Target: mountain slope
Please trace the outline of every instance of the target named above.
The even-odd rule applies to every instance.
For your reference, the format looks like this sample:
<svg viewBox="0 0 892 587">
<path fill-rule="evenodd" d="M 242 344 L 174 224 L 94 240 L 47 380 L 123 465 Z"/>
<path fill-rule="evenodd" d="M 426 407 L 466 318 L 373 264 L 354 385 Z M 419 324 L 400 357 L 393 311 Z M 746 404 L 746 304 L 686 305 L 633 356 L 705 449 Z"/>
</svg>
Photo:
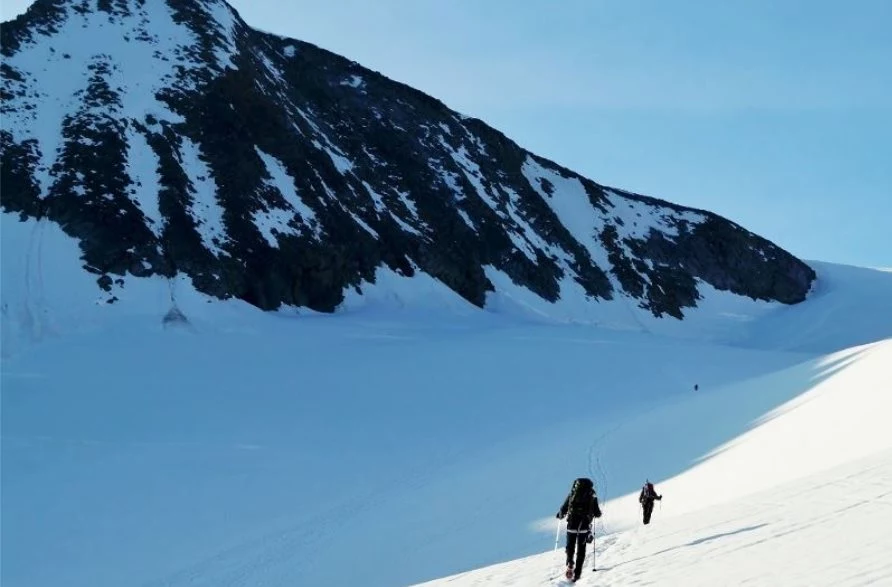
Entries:
<svg viewBox="0 0 892 587">
<path fill-rule="evenodd" d="M 596 444 L 596 457 L 611 456 L 596 476 L 603 486 L 612 479 L 605 474 L 621 456 L 638 462 L 627 467 L 649 472 L 663 498 L 649 527 L 642 526 L 636 491 L 606 503 L 598 528 L 597 556 L 599 572 L 592 574 L 590 560 L 579 585 L 741 585 L 745 584 L 836 585 L 887 584 L 892 578 L 892 567 L 886 554 L 892 547 L 887 512 L 892 505 L 892 439 L 884 416 L 892 407 L 892 338 L 881 342 L 842 351 L 711 393 L 688 397 L 629 420 Z M 549 552 L 423 584 L 462 587 L 497 584 L 535 587 L 559 584 L 564 552 Z M 660 459 L 678 461 L 676 451 L 690 440 L 704 441 L 711 431 L 727 429 L 727 420 L 738 420 L 740 411 L 756 412 L 746 431 L 702 456 L 683 472 L 668 479 L 653 476 Z M 554 535 L 556 519 L 540 520 L 542 551 Z M 770 411 L 757 406 L 769 396 L 791 398 Z M 661 439 L 658 447 L 646 445 L 653 438 Z"/>
<path fill-rule="evenodd" d="M 591 571 L 591 547 L 579 587 L 609 587 L 636 585 L 658 585 L 696 587 L 728 586 L 756 584 L 813 587 L 822 586 L 849 587 L 892 583 L 892 568 L 887 555 L 892 545 L 887 525 L 877 513 L 888 510 L 892 501 L 886 488 L 892 485 L 892 451 L 886 451 L 753 494 L 746 499 L 708 508 L 686 516 L 656 520 L 649 526 L 596 539 L 598 572 Z M 567 585 L 562 576 L 563 549 L 419 584 L 418 587 L 470 587 L 500 585 L 516 587 L 539 587 Z"/>
<path fill-rule="evenodd" d="M 478 307 L 487 303 L 488 293 L 521 286 L 547 302 L 571 299 L 586 303 L 622 298 L 654 315 L 679 317 L 700 301 L 705 285 L 756 299 L 795 303 L 803 301 L 815 276 L 811 268 L 769 242 L 720 217 L 600 185 L 526 151 L 486 124 L 453 112 L 437 100 L 312 45 L 253 30 L 222 0 L 38 0 L 23 16 L 2 25 L 3 129 L 1 134 L 3 210 L 55 222 L 80 242 L 84 263 L 112 302 L 119 298 L 124 276 L 188 275 L 199 290 L 218 297 L 236 297 L 267 310 L 290 304 L 329 312 L 343 302 L 345 292 L 373 281 L 382 266 L 405 276 L 426 272 Z"/>
</svg>

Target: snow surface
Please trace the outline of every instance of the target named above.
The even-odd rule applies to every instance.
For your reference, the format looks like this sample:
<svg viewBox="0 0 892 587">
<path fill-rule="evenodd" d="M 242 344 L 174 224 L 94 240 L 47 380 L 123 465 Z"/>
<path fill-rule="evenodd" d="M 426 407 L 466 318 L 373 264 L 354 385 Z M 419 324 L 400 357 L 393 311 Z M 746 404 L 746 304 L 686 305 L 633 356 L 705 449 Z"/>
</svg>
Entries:
<svg viewBox="0 0 892 587">
<path fill-rule="evenodd" d="M 637 321 L 649 321 L 648 315 L 633 307 L 637 302 L 627 294 L 611 270 L 613 266 L 600 237 L 608 225 L 604 220 L 609 219 L 617 234 L 617 244 L 627 258 L 636 258 L 628 242 L 645 239 L 653 232 L 658 232 L 670 240 L 679 235 L 679 225 L 696 225 L 704 220 L 706 216 L 694 211 L 682 212 L 622 195 L 612 190 L 605 190 L 605 202 L 594 205 L 582 182 L 576 177 L 563 175 L 557 171 L 545 167 L 528 155 L 522 166 L 521 171 L 533 189 L 553 211 L 561 223 L 588 252 L 593 263 L 606 272 L 614 291 L 615 304 L 628 308 Z M 575 305 L 591 306 L 584 291 L 566 278 L 561 290 L 573 291 Z M 562 265 L 566 274 L 573 275 L 572 264 L 565 253 L 551 249 L 550 254 L 563 259 Z M 708 293 L 707 299 L 736 297 L 719 293 L 708 284 L 701 283 L 700 291 Z M 751 303 L 747 313 L 762 310 L 757 302 Z M 535 234 L 530 228 L 525 230 L 528 239 Z M 550 191 L 545 188 L 550 184 Z"/>
<path fill-rule="evenodd" d="M 466 199 L 462 188 L 458 182 L 458 177 L 455 173 L 443 169 L 442 162 L 437 159 L 432 159 L 428 161 L 432 169 L 436 170 L 443 182 L 450 190 L 454 194 L 455 209 L 465 223 L 472 231 L 477 232 L 477 227 L 466 211 L 461 208 L 459 204 Z"/>
<path fill-rule="evenodd" d="M 695 225 L 706 220 L 703 214 L 692 211 L 681 212 L 658 205 L 636 200 L 607 189 L 607 199 L 612 207 L 611 218 L 620 221 L 616 223 L 619 240 L 630 239 L 640 240 L 646 238 L 652 229 L 658 231 L 670 238 L 678 236 L 678 227 L 679 221 Z"/>
<path fill-rule="evenodd" d="M 892 451 L 886 451 L 762 491 L 742 500 L 704 509 L 686 516 L 667 517 L 658 504 L 651 526 L 596 538 L 597 573 L 592 571 L 591 546 L 579 586 L 677 585 L 689 587 L 725 585 L 843 586 L 860 585 L 884 585 L 892 583 L 892 563 L 888 554 L 892 550 L 887 513 L 892 504 Z M 563 542 L 558 552 L 549 552 L 426 583 L 424 587 L 467 587 L 499 585 L 518 587 L 538 587 L 569 584 L 562 578 Z"/>
<path fill-rule="evenodd" d="M 271 206 L 266 210 L 254 212 L 254 223 L 272 247 L 278 247 L 278 242 L 273 232 L 288 234 L 299 234 L 291 225 L 296 216 L 312 233 L 318 239 L 321 235 L 321 227 L 315 213 L 302 199 L 296 191 L 294 178 L 289 175 L 283 163 L 255 146 L 255 150 L 265 165 L 269 179 L 266 180 L 267 185 L 277 190 L 289 206 L 289 209 Z"/>
<path fill-rule="evenodd" d="M 354 165 L 346 156 L 333 146 L 327 147 L 323 147 L 317 143 L 316 146 L 326 152 L 329 156 L 337 170 L 343 175 L 352 172 Z"/>
<path fill-rule="evenodd" d="M 455 164 L 460 168 L 462 172 L 473 187 L 476 195 L 503 219 L 504 215 L 499 209 L 499 204 L 491 193 L 482 182 L 484 176 L 479 166 L 473 159 L 468 152 L 466 148 L 462 146 L 457 150 L 452 149 L 442 136 L 437 137 L 443 147 L 449 151 L 449 154 Z M 457 193 L 463 194 L 460 188 L 450 176 L 444 173 L 443 176 L 448 185 Z"/>
<path fill-rule="evenodd" d="M 254 54 L 263 64 L 266 70 L 267 78 L 274 85 L 277 96 L 286 104 L 291 104 L 293 107 L 293 102 L 281 88 L 286 87 L 287 83 L 281 71 L 278 67 L 267 55 L 259 51 Z"/>
<path fill-rule="evenodd" d="M 350 77 L 340 82 L 340 85 L 345 85 L 354 88 L 360 89 L 364 88 L 365 84 L 365 80 L 361 76 L 357 75 L 351 75 Z"/>
<path fill-rule="evenodd" d="M 380 218 L 380 214 L 386 212 L 403 230 L 416 235 L 421 235 L 419 231 L 394 213 L 386 204 L 382 195 L 375 191 L 375 189 L 367 182 L 363 180 L 361 183 L 371 199 L 377 214 Z M 400 194 L 403 203 L 409 211 L 415 210 L 414 204 L 406 198 L 404 194 Z M 407 205 L 411 203 L 411 208 Z"/>
<path fill-rule="evenodd" d="M 131 127 L 127 129 L 128 158 L 127 156 L 128 171 L 133 183 L 131 197 L 147 219 L 147 227 L 160 239 L 166 221 L 160 211 L 159 193 L 161 188 L 158 157 L 149 145 L 144 135 L 139 131 Z"/>
<path fill-rule="evenodd" d="M 197 225 L 198 232 L 205 247 L 216 255 L 224 254 L 221 246 L 228 238 L 226 231 L 224 219 L 224 209 L 217 200 L 217 186 L 210 169 L 203 159 L 198 146 L 188 138 L 181 137 L 182 144 L 180 148 L 182 170 L 187 174 L 191 185 L 192 199 L 190 212 Z"/>
<path fill-rule="evenodd" d="M 880 582 L 889 578 L 884 513 L 888 506 L 890 436 L 881 425 L 892 397 L 890 344 L 889 307 L 892 273 L 813 263 L 820 277 L 813 296 L 801 306 L 760 305 L 715 291 L 685 321 L 645 319 L 620 302 L 592 304 L 597 315 L 581 315 L 568 281 L 565 305 L 523 301 L 524 288 L 504 289 L 520 301 L 494 299 L 481 311 L 429 276 L 406 277 L 384 269 L 352 291 L 334 316 L 292 309 L 266 314 L 238 301 L 215 301 L 195 291 L 187 279 L 125 279 L 112 304 L 81 265 L 79 246 L 53 223 L 2 215 L 2 446 L 3 584 L 27 587 L 71 586 L 404 585 L 532 555 L 529 559 L 455 578 L 453 585 L 492 583 L 546 585 L 556 572 L 553 515 L 574 476 L 592 475 L 605 502 L 599 557 L 612 584 L 714 584 L 718 568 L 761 584 L 857 584 L 854 574 Z M 667 496 L 647 531 L 636 525 L 634 494 L 646 476 Z M 188 322 L 163 320 L 175 307 Z M 505 478 L 520 490 L 503 492 Z"/>
<path fill-rule="evenodd" d="M 352 172 L 354 165 L 352 161 L 330 140 L 325 132 L 316 124 L 311 116 L 309 116 L 299 108 L 295 108 L 295 112 L 308 124 L 318 138 L 321 138 L 325 143 L 324 145 L 314 138 L 312 142 L 314 147 L 326 153 L 339 173 L 345 175 Z M 298 127 L 298 132 L 301 132 Z"/>
<path fill-rule="evenodd" d="M 219 29 L 223 32 L 222 46 L 215 47 L 214 51 L 218 64 L 222 68 L 238 69 L 237 68 L 232 58 L 238 52 L 235 39 L 237 27 L 237 19 L 232 8 L 226 2 L 218 0 L 212 0 L 209 4 L 209 15 L 213 19 L 220 25 Z"/>
<path fill-rule="evenodd" d="M 348 212 L 355 222 L 374 238 L 379 239 L 380 237 L 378 233 L 371 227 L 361 218 L 352 211 L 348 211 Z"/>
<path fill-rule="evenodd" d="M 144 122 L 149 115 L 158 120 L 179 122 L 183 120 L 156 98 L 156 91 L 182 77 L 180 83 L 188 83 L 182 75 L 196 68 L 196 63 L 187 57 L 188 49 L 196 45 L 198 41 L 188 28 L 175 23 L 166 4 L 159 2 L 149 2 L 131 7 L 136 16 L 126 19 L 102 19 L 73 11 L 57 31 L 51 32 L 52 42 L 29 44 L 12 58 L 4 59 L 5 64 L 15 69 L 27 79 L 33 91 L 26 96 L 11 98 L 8 111 L 4 115 L 3 128 L 11 133 L 16 143 L 35 138 L 41 154 L 39 167 L 35 171 L 43 196 L 47 193 L 52 181 L 50 170 L 56 161 L 62 142 L 62 128 L 64 117 L 75 110 L 87 86 L 90 72 L 85 69 L 72 67 L 72 63 L 92 63 L 99 58 L 110 65 L 109 84 L 117 92 L 123 115 Z M 150 21 L 154 35 L 149 35 L 144 27 Z M 177 55 L 169 60 L 165 55 Z"/>
<path fill-rule="evenodd" d="M 607 259 L 607 252 L 600 243 L 599 238 L 604 222 L 599 212 L 592 204 L 583 184 L 576 177 L 564 177 L 554 171 L 544 168 L 529 156 L 522 166 L 522 172 L 532 187 L 552 209 L 562 224 L 589 253 L 593 262 L 606 272 L 612 266 Z M 542 179 L 550 182 L 554 189 L 554 195 L 549 195 L 541 185 Z"/>
</svg>

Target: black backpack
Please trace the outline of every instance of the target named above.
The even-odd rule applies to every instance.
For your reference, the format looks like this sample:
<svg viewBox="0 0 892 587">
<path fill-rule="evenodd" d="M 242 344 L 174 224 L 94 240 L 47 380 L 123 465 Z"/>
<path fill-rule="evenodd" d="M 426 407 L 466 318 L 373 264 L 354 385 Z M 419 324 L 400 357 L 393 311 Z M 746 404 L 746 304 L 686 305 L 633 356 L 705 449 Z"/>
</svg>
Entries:
<svg viewBox="0 0 892 587">
<path fill-rule="evenodd" d="M 595 492 L 592 480 L 588 478 L 579 478 L 573 481 L 569 498 L 568 506 L 569 512 L 583 512 L 588 513 L 591 507 L 591 503 Z"/>
<path fill-rule="evenodd" d="M 656 497 L 656 492 L 651 482 L 647 481 L 642 488 L 640 496 L 639 501 L 643 503 L 646 501 L 651 501 Z"/>
</svg>

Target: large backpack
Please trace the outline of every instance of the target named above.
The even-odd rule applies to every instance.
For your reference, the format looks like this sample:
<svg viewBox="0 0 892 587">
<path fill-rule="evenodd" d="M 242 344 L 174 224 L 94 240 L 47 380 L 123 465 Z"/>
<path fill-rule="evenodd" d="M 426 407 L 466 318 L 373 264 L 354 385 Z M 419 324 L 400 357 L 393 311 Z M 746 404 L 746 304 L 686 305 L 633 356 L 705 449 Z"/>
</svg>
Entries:
<svg viewBox="0 0 892 587">
<path fill-rule="evenodd" d="M 588 478 L 579 478 L 573 481 L 569 498 L 568 506 L 569 512 L 588 512 L 591 506 L 592 498 L 594 495 L 594 486 L 592 480 Z"/>
<path fill-rule="evenodd" d="M 642 489 L 640 500 L 641 502 L 653 500 L 656 492 L 652 483 L 647 480 Z"/>
</svg>

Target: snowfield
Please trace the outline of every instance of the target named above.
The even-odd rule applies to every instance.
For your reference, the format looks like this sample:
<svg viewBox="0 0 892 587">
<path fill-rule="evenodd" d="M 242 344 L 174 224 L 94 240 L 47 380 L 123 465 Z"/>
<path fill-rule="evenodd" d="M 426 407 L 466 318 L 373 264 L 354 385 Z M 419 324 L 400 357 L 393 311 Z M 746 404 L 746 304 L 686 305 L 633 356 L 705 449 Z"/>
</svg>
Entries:
<svg viewBox="0 0 892 587">
<path fill-rule="evenodd" d="M 657 447 L 639 446 L 643 469 L 654 456 L 665 457 L 664 445 L 679 445 L 677 426 L 708 413 L 717 414 L 721 405 L 732 408 L 741 392 L 769 394 L 794 382 L 812 381 L 812 388 L 754 421 L 750 430 L 716 449 L 686 471 L 656 485 L 662 496 L 649 527 L 642 526 L 636 492 L 605 503 L 596 544 L 597 575 L 592 575 L 590 561 L 578 585 L 863 585 L 892 583 L 892 535 L 887 530 L 892 517 L 892 440 L 887 421 L 892 405 L 892 339 L 828 356 L 740 385 L 709 397 L 685 400 L 669 409 L 657 410 L 626 424 L 634 433 L 617 432 L 594 446 L 613 455 L 619 446 L 633 447 L 636 433 L 661 439 Z M 561 584 L 564 555 L 562 549 L 423 584 L 430 587 L 492 585 L 539 586 Z M 554 536 L 557 519 L 540 520 L 538 527 Z"/>
<path fill-rule="evenodd" d="M 892 273 L 813 262 L 819 277 L 809 301 L 793 307 L 761 303 L 714 291 L 683 321 L 653 319 L 622 301 L 532 305 L 524 289 L 514 287 L 478 311 L 430 277 L 406 278 L 381 269 L 376 282 L 351 293 L 335 316 L 287 309 L 265 314 L 241 302 L 210 300 L 182 279 L 128 279 L 104 293 L 80 266 L 78 246 L 50 222 L 23 222 L 5 212 L 2 216 L 2 584 L 18 587 L 392 585 L 552 585 L 560 580 L 561 553 L 554 553 L 555 513 L 574 476 L 592 475 L 604 504 L 597 545 L 598 575 L 584 574 L 581 585 L 859 585 L 892 581 L 888 552 L 892 552 L 892 436 L 885 423 L 892 405 Z M 637 490 L 647 476 L 665 496 L 647 529 L 638 523 Z"/>
<path fill-rule="evenodd" d="M 892 561 L 888 555 L 892 546 L 888 526 L 892 504 L 892 451 L 886 451 L 789 482 L 735 501 L 676 517 L 665 515 L 673 495 L 666 495 L 663 513 L 658 505 L 651 525 L 596 539 L 598 572 L 591 571 L 591 548 L 579 586 L 677 585 L 713 587 L 717 585 L 777 585 L 810 587 L 816 585 L 884 585 L 892 583 Z M 425 587 L 460 587 L 493 586 L 536 587 L 567 584 L 563 577 L 563 551 L 549 552 L 426 583 Z"/>
</svg>

